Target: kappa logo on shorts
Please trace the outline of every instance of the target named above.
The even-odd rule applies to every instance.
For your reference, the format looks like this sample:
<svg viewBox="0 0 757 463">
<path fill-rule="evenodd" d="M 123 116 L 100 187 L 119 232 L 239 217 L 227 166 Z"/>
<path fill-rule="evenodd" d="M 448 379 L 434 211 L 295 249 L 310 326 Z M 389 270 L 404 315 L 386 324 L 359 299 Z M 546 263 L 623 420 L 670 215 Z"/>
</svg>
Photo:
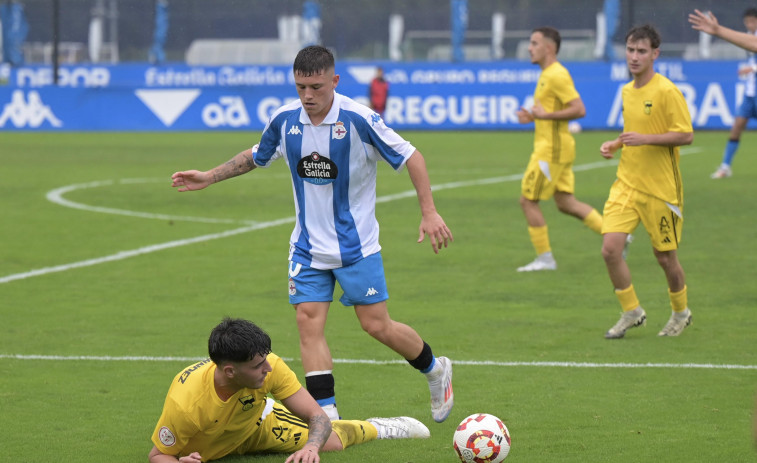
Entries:
<svg viewBox="0 0 757 463">
<path fill-rule="evenodd" d="M 372 296 L 378 294 L 378 292 L 375 288 L 371 287 L 370 287 L 365 295 L 366 296 Z"/>
</svg>

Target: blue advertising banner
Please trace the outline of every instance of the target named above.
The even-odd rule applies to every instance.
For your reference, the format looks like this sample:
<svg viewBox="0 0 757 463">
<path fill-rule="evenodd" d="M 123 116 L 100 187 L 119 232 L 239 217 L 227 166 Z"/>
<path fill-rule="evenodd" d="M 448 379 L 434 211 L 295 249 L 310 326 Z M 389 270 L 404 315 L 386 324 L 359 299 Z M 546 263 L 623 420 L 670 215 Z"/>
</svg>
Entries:
<svg viewBox="0 0 757 463">
<path fill-rule="evenodd" d="M 61 66 L 59 73 L 59 86 L 53 85 L 52 68 L 39 66 L 15 67 L 0 64 L 0 130 L 123 131 L 262 130 L 272 112 L 282 104 L 297 98 L 290 66 L 231 66 L 193 67 L 182 65 L 151 66 L 143 64 Z M 529 107 L 533 102 L 532 94 L 540 73 L 538 66 L 516 60 L 484 63 L 381 63 L 390 86 L 390 95 L 384 117 L 388 125 L 398 130 L 515 130 L 530 128 L 518 123 L 516 113 L 521 106 Z M 737 77 L 738 61 L 660 61 L 656 69 L 677 84 L 687 100 L 695 128 L 726 129 L 733 124 L 735 110 L 743 98 L 744 82 Z M 587 115 L 578 121 L 584 129 L 622 128 L 620 89 L 630 79 L 624 62 L 593 62 L 589 63 L 565 63 L 587 108 Z M 375 73 L 374 64 L 344 62 L 336 64 L 340 79 L 337 91 L 366 104 L 368 86 Z"/>
</svg>

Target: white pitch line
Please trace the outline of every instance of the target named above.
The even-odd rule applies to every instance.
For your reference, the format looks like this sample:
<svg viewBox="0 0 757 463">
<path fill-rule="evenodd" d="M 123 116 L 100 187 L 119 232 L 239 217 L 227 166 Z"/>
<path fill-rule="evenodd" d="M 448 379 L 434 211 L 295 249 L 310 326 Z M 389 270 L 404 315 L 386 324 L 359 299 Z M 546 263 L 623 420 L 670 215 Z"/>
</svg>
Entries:
<svg viewBox="0 0 757 463">
<path fill-rule="evenodd" d="M 657 368 L 732 370 L 757 370 L 757 365 L 694 363 L 677 364 L 673 363 L 605 363 L 583 362 L 532 362 L 480 361 L 456 360 L 452 359 L 453 365 L 478 366 L 513 367 L 544 367 L 577 368 Z M 0 359 L 59 361 L 102 361 L 109 362 L 113 361 L 140 362 L 193 362 L 203 360 L 208 357 L 185 357 L 181 356 L 171 357 L 139 356 L 71 356 L 47 355 L 0 354 Z M 344 364 L 361 364 L 382 365 L 407 364 L 405 360 L 342 359 L 333 359 L 333 363 Z M 290 362 L 298 359 L 282 357 L 284 361 Z"/>
<path fill-rule="evenodd" d="M 252 231 L 294 222 L 294 216 L 267 222 L 253 223 L 248 226 L 224 232 L 200 236 L 195 238 L 173 241 L 120 252 L 106 256 L 62 265 L 47 267 L 10 275 L 0 278 L 0 284 L 85 267 L 111 262 L 172 248 L 233 236 Z M 191 220 L 200 222 L 231 223 L 246 223 L 243 221 L 238 221 L 227 219 L 215 219 L 186 217 L 147 213 L 91 206 L 67 200 L 62 197 L 64 193 L 83 188 L 90 188 L 113 185 L 113 180 L 107 180 L 66 186 L 52 190 L 47 194 L 47 199 L 55 203 L 68 207 L 96 212 L 128 215 L 138 217 L 156 219 Z M 453 182 L 432 186 L 433 191 L 448 189 L 508 182 L 520 180 L 523 174 L 467 181 Z M 582 171 L 617 165 L 618 160 L 608 160 L 574 166 L 574 171 Z M 416 192 L 411 190 L 400 193 L 378 197 L 375 202 L 382 203 L 415 196 Z M 681 155 L 691 154 L 702 151 L 702 148 L 693 147 L 681 148 Z M 151 181 L 148 179 L 124 179 L 120 183 L 137 183 Z"/>
</svg>

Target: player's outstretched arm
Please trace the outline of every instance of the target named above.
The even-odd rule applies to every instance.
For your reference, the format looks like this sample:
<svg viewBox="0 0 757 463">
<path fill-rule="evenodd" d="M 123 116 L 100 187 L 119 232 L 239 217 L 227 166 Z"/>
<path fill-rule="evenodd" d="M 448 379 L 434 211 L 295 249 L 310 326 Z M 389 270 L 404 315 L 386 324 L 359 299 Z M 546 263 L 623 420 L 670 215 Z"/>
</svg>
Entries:
<svg viewBox="0 0 757 463">
<path fill-rule="evenodd" d="M 453 235 L 441 217 L 436 210 L 434 203 L 425 160 L 420 152 L 416 150 L 407 161 L 406 165 L 412 182 L 415 188 L 418 198 L 422 215 L 421 223 L 419 227 L 419 234 L 418 243 L 424 242 L 425 234 L 429 236 L 433 251 L 437 254 L 442 247 L 447 247 L 449 242 L 453 242 Z"/>
<path fill-rule="evenodd" d="M 172 186 L 177 187 L 179 192 L 191 191 L 203 189 L 210 185 L 248 172 L 256 168 L 253 158 L 252 148 L 241 152 L 225 163 L 214 168 L 208 171 L 201 171 L 193 170 L 177 172 L 172 175 Z"/>
<path fill-rule="evenodd" d="M 757 37 L 753 35 L 742 32 L 720 25 L 714 14 L 710 12 L 705 12 L 695 9 L 694 12 L 689 14 L 688 21 L 692 24 L 692 28 L 723 39 L 752 52 L 757 52 Z"/>
</svg>

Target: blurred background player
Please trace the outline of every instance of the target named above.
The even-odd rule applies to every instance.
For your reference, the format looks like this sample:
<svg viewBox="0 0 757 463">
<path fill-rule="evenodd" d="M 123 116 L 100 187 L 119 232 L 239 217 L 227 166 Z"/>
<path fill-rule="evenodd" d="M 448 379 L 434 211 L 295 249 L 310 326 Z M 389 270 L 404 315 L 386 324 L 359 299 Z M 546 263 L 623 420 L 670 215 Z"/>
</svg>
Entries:
<svg viewBox="0 0 757 463">
<path fill-rule="evenodd" d="M 371 81 L 369 89 L 369 99 L 371 108 L 383 117 L 384 112 L 385 110 L 389 92 L 389 83 L 385 80 L 382 66 L 376 68 L 376 75 Z"/>
<path fill-rule="evenodd" d="M 739 147 L 741 135 L 751 117 L 757 119 L 757 63 L 754 52 L 749 52 L 748 62 L 746 66 L 740 68 L 738 74 L 745 79 L 745 88 L 743 101 L 740 106 L 730 132 L 729 139 L 724 150 L 722 162 L 715 172 L 710 177 L 714 179 L 732 177 L 732 161 Z M 757 35 L 757 8 L 750 8 L 744 11 L 742 18 L 744 25 L 749 34 L 753 36 Z"/>
<path fill-rule="evenodd" d="M 670 80 L 654 71 L 654 62 L 660 54 L 660 36 L 652 26 L 647 25 L 632 28 L 626 36 L 626 60 L 633 80 L 623 87 L 622 92 L 624 128 L 619 137 L 601 144 L 600 154 L 609 160 L 617 150 L 622 148 L 617 174 L 604 209 L 603 240 L 602 254 L 623 313 L 619 321 L 605 333 L 605 339 L 622 338 L 627 329 L 645 324 L 646 314 L 639 302 L 632 284 L 630 270 L 622 255 L 627 236 L 642 222 L 651 238 L 654 254 L 666 276 L 672 309 L 670 319 L 657 335 L 662 336 L 678 336 L 691 322 L 691 312 L 687 305 L 687 290 L 684 273 L 677 254 L 683 223 L 683 188 L 681 180 L 679 146 L 691 144 L 693 140 L 693 130 L 687 104 L 681 92 Z"/>
<path fill-rule="evenodd" d="M 301 49 L 294 60 L 293 73 L 299 99 L 283 106 L 274 112 L 265 128 L 259 144 L 241 152 L 227 162 L 208 171 L 191 170 L 172 174 L 173 185 L 181 192 L 202 189 L 212 184 L 264 167 L 279 159 L 284 159 L 289 167 L 294 193 L 297 220 L 290 238 L 289 269 L 289 302 L 294 306 L 300 338 L 300 348 L 307 389 L 333 420 L 338 419 L 332 358 L 325 334 L 326 321 L 337 281 L 344 293 L 340 300 L 344 306 L 353 306 L 363 330 L 400 355 L 426 376 L 431 397 L 432 418 L 439 423 L 446 419 L 454 403 L 451 361 L 445 357 L 435 357 L 431 348 L 414 329 L 391 318 L 387 308 L 388 293 L 379 242 L 379 227 L 375 216 L 377 164 L 382 160 L 398 171 L 406 167 L 415 188 L 421 211 L 418 244 L 428 235 L 435 254 L 453 240 L 452 234 L 435 207 L 424 157 L 416 148 L 388 127 L 368 108 L 334 91 L 339 81 L 332 52 L 321 46 L 310 46 Z"/>
<path fill-rule="evenodd" d="M 552 27 L 540 27 L 532 32 L 528 49 L 533 64 L 538 64 L 542 70 L 534 94 L 534 104 L 530 111 L 522 107 L 517 113 L 519 122 L 523 124 L 535 122 L 534 135 L 534 149 L 522 181 L 522 192 L 520 203 L 527 222 L 530 238 L 537 255 L 535 261 L 516 269 L 520 272 L 556 270 L 557 265 L 551 251 L 547 226 L 538 201 L 553 198 L 560 212 L 576 217 L 597 234 L 601 232 L 602 216 L 591 206 L 576 199 L 574 195 L 575 179 L 572 167 L 575 157 L 575 141 L 568 129 L 568 121 L 583 117 L 586 110 L 568 71 L 557 59 L 561 41 L 560 33 Z"/>
<path fill-rule="evenodd" d="M 261 328 L 247 320 L 226 318 L 211 331 L 208 343 L 209 358 L 186 368 L 176 375 L 168 391 L 163 410 L 152 436 L 154 446 L 149 454 L 149 463 L 199 463 L 218 459 L 231 454 L 287 453 L 287 462 L 319 462 L 319 451 L 335 451 L 375 439 L 429 437 L 430 433 L 422 423 L 410 417 L 374 418 L 365 421 L 343 420 L 332 422 L 299 382 L 294 373 L 281 358 L 271 352 L 271 339 Z"/>
</svg>

